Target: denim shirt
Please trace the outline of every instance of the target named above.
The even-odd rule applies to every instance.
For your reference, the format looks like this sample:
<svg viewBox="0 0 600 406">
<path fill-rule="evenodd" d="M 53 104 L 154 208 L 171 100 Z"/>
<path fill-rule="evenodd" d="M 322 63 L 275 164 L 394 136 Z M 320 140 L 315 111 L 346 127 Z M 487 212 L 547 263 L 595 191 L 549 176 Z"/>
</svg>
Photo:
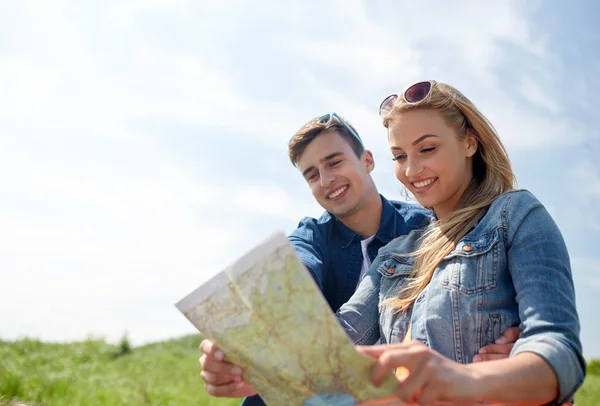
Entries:
<svg viewBox="0 0 600 406">
<path fill-rule="evenodd" d="M 339 220 L 326 211 L 318 220 L 313 218 L 306 217 L 301 220 L 297 229 L 292 232 L 289 238 L 301 260 L 308 269 L 322 291 L 331 308 L 334 312 L 353 295 L 357 287 L 362 266 L 363 258 L 360 241 L 364 238 L 347 227 Z M 368 246 L 367 251 L 372 262 L 375 258 L 378 250 L 397 237 L 406 234 L 427 224 L 430 218 L 429 212 L 420 206 L 396 201 L 389 201 L 382 196 L 382 214 L 379 228 L 375 236 Z"/>
<path fill-rule="evenodd" d="M 323 293 L 330 306 L 334 312 L 351 297 L 355 291 L 358 284 L 363 260 L 361 245 L 362 236 L 352 231 L 330 213 L 326 212 L 318 219 L 306 217 L 301 220 L 296 230 L 288 237 L 304 265 L 306 266 Z M 407 234 L 411 231 L 426 225 L 431 217 L 430 212 L 417 205 L 395 201 L 390 201 L 381 196 L 382 204 L 382 214 L 379 228 L 375 236 L 368 246 L 367 251 L 371 261 L 376 258 L 378 250 L 398 236 Z M 260 406 L 264 405 L 259 396 L 255 396 L 244 399 L 242 406 Z"/>
<path fill-rule="evenodd" d="M 349 302 L 339 309 L 337 316 L 352 341 L 357 344 L 394 343 L 403 341 L 410 319 L 412 323 L 411 339 L 420 341 L 450 359 L 463 364 L 470 363 L 480 347 L 493 343 L 507 328 L 518 325 L 523 331 L 512 349 L 511 356 L 525 352 L 532 352 L 542 357 L 552 367 L 558 378 L 560 392 L 556 404 L 561 404 L 571 397 L 583 382 L 586 368 L 579 336 L 580 327 L 575 301 L 575 295 L 568 252 L 560 231 L 542 204 L 528 191 L 520 190 L 506 193 L 497 198 L 476 226 L 460 240 L 453 251 L 444 258 L 435 271 L 430 282 L 407 312 L 394 313 L 389 307 L 378 308 L 382 301 L 398 295 L 413 269 L 414 256 L 400 255 L 414 252 L 420 242 L 421 230 L 399 237 L 380 250 L 368 273 Z"/>
</svg>

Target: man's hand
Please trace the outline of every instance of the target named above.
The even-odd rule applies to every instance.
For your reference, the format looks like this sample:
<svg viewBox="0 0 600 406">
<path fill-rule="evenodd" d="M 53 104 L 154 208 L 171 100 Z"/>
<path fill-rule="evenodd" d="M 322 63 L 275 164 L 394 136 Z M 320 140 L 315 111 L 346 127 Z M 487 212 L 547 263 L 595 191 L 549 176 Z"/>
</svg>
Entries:
<svg viewBox="0 0 600 406">
<path fill-rule="evenodd" d="M 199 360 L 202 369 L 201 376 L 205 382 L 205 388 L 210 395 L 218 397 L 238 398 L 256 395 L 256 391 L 252 388 L 250 384 L 243 380 L 243 372 L 241 368 L 228 362 L 224 361 L 224 354 L 214 343 L 209 340 L 203 340 L 200 345 L 200 349 L 203 353 Z"/>
<path fill-rule="evenodd" d="M 515 343 L 518 339 L 521 333 L 520 327 L 513 327 L 507 329 L 500 338 L 497 339 L 495 343 L 485 346 L 480 349 L 478 354 L 473 357 L 473 362 L 479 362 L 508 358 L 508 357 Z"/>
</svg>

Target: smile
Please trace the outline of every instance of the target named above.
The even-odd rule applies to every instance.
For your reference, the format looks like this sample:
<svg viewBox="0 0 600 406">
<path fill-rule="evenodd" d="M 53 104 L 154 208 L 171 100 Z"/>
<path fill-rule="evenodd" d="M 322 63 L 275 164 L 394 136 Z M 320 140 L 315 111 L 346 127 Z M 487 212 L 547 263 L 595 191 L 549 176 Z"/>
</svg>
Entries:
<svg viewBox="0 0 600 406">
<path fill-rule="evenodd" d="M 329 200 L 330 199 L 333 199 L 339 196 L 348 189 L 348 186 L 344 186 L 338 189 L 337 189 L 328 195 Z"/>
<path fill-rule="evenodd" d="M 413 186 L 418 189 L 421 188 L 423 188 L 431 184 L 437 180 L 437 178 L 430 178 L 425 180 L 417 182 L 412 182 Z"/>
</svg>

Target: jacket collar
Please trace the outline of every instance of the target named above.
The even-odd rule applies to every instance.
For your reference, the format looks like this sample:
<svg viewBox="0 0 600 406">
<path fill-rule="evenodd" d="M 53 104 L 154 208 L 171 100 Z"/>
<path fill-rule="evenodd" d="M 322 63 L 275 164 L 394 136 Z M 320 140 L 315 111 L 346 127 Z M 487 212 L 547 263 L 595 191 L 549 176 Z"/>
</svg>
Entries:
<svg viewBox="0 0 600 406">
<path fill-rule="evenodd" d="M 382 202 L 382 213 L 378 230 L 375 236 L 375 238 L 380 240 L 383 244 L 387 244 L 396 237 L 396 217 L 398 214 L 394 206 L 386 199 L 380 195 Z M 357 240 L 359 241 L 363 239 L 359 234 L 353 231 L 346 226 L 339 220 L 333 216 L 341 234 L 342 248 L 347 248 L 353 241 Z"/>
</svg>

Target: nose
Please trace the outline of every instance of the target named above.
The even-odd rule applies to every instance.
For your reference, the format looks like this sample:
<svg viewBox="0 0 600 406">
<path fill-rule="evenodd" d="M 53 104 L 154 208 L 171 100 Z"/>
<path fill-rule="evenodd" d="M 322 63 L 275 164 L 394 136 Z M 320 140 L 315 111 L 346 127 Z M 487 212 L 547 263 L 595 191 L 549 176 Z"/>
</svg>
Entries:
<svg viewBox="0 0 600 406">
<path fill-rule="evenodd" d="M 330 185 L 334 182 L 335 178 L 335 175 L 326 170 L 322 170 L 320 173 L 320 182 L 322 187 L 326 187 Z"/>
<path fill-rule="evenodd" d="M 406 162 L 405 171 L 405 176 L 408 178 L 414 177 L 419 174 L 423 171 L 423 167 L 419 160 L 415 158 L 407 158 Z"/>
</svg>

